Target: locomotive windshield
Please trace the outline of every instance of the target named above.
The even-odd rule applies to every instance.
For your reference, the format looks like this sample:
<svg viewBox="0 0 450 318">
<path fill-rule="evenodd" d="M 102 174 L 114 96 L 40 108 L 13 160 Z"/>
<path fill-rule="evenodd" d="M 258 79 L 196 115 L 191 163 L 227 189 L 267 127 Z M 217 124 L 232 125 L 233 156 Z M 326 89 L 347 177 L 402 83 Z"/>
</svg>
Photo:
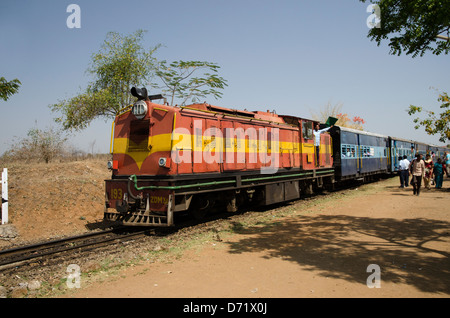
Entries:
<svg viewBox="0 0 450 318">
<path fill-rule="evenodd" d="M 130 122 L 130 131 L 129 138 L 128 151 L 136 152 L 137 151 L 148 151 L 148 142 L 149 134 L 150 120 L 135 120 Z"/>
</svg>

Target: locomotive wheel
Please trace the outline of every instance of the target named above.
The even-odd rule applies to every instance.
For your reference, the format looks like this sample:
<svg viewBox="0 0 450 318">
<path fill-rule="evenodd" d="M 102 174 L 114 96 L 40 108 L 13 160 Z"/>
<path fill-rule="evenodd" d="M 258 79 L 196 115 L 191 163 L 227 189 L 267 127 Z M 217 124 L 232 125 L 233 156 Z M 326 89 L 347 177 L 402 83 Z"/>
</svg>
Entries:
<svg viewBox="0 0 450 318">
<path fill-rule="evenodd" d="M 189 214 L 195 218 L 193 219 L 199 220 L 203 219 L 208 213 L 211 207 L 210 200 L 207 198 L 203 198 L 203 200 L 194 197 L 194 202 L 192 202 L 189 210 Z"/>
</svg>

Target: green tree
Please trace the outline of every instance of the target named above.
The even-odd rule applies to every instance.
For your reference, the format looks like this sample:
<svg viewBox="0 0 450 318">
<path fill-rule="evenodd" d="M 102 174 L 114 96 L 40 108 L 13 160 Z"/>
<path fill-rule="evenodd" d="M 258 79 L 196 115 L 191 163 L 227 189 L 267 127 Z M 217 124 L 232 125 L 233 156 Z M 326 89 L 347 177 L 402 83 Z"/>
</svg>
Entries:
<svg viewBox="0 0 450 318">
<path fill-rule="evenodd" d="M 450 1 L 446 0 L 380 0 L 370 2 L 379 6 L 380 21 L 380 25 L 369 30 L 368 37 L 375 41 L 380 45 L 383 40 L 389 39 L 390 54 L 396 55 L 400 55 L 404 52 L 413 57 L 422 56 L 428 51 L 435 55 L 448 54 L 450 50 Z M 449 127 L 450 114 L 448 94 L 444 92 L 439 94 L 438 101 L 442 103 L 440 107 L 443 111 L 438 114 L 431 110 L 427 110 L 420 106 L 410 105 L 407 111 L 410 116 L 420 113 L 424 111 L 427 115 L 425 119 L 421 119 L 417 116 L 414 120 L 416 130 L 423 126 L 426 132 L 431 135 L 439 134 L 441 143 L 450 140 Z M 368 2 L 365 0 L 359 0 L 362 2 Z"/>
<path fill-rule="evenodd" d="M 450 141 L 450 100 L 448 94 L 444 92 L 444 93 L 439 94 L 438 100 L 441 104 L 439 108 L 443 110 L 441 114 L 437 114 L 433 111 L 427 110 L 422 107 L 410 105 L 408 112 L 409 115 L 424 112 L 426 113 L 426 119 L 421 119 L 418 117 L 413 120 L 416 124 L 414 129 L 418 129 L 422 126 L 429 135 L 433 135 L 437 134 L 440 135 L 439 140 L 444 143 Z"/>
<path fill-rule="evenodd" d="M 10 96 L 17 93 L 21 83 L 18 79 L 15 79 L 8 82 L 4 77 L 0 77 L 0 98 L 6 101 L 8 100 Z"/>
<path fill-rule="evenodd" d="M 171 62 L 168 66 L 166 61 L 162 61 L 159 65 L 159 68 L 156 72 L 157 77 L 161 80 L 163 84 L 160 88 L 167 94 L 171 101 L 172 106 L 175 98 L 180 99 L 180 105 L 185 105 L 190 98 L 192 102 L 199 102 L 200 98 L 204 98 L 210 95 L 217 99 L 221 97 L 222 93 L 217 89 L 224 89 L 227 81 L 218 75 L 218 69 L 221 68 L 217 64 L 203 61 L 180 61 Z M 199 76 L 194 76 L 194 74 Z"/>
<path fill-rule="evenodd" d="M 103 118 L 107 119 L 114 118 L 120 109 L 131 104 L 134 98 L 130 92 L 132 86 L 140 86 L 149 84 L 155 71 L 156 59 L 153 55 L 160 45 L 145 50 L 142 42 L 145 31 L 139 30 L 131 34 L 125 36 L 115 32 L 109 32 L 98 53 L 93 54 L 91 64 L 86 72 L 94 76 L 94 80 L 89 83 L 85 91 L 72 98 L 50 105 L 52 111 L 61 114 L 54 120 L 62 125 L 65 130 L 81 130 L 87 127 L 96 118 Z"/>
<path fill-rule="evenodd" d="M 370 29 L 368 36 L 372 41 L 376 41 L 379 46 L 383 40 L 389 39 L 390 54 L 399 55 L 403 52 L 414 57 L 418 55 L 423 56 L 428 50 L 437 55 L 443 53 L 448 54 L 450 47 L 450 42 L 449 38 L 450 30 L 450 1 L 446 0 L 380 0 L 370 2 L 379 6 L 380 20 L 380 27 L 375 27 Z M 362 2 L 367 2 L 367 0 L 359 0 Z"/>
</svg>

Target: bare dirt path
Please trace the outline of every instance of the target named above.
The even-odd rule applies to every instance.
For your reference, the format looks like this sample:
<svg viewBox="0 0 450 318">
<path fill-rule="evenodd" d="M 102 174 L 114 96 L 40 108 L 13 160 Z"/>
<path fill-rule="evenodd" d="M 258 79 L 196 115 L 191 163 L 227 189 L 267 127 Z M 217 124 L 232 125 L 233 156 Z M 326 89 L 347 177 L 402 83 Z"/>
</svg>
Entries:
<svg viewBox="0 0 450 318">
<path fill-rule="evenodd" d="M 236 228 L 227 235 L 223 234 L 216 240 L 184 252 L 181 258 L 167 262 L 149 262 L 127 268 L 119 274 L 70 292 L 66 297 L 159 297 L 163 298 L 226 297 L 248 298 L 355 297 L 450 297 L 450 179 L 445 177 L 444 190 L 423 190 L 420 196 L 413 196 L 411 188 L 399 189 L 397 177 L 353 190 L 348 194 L 304 208 L 296 203 L 289 207 L 300 211 L 292 215 L 256 226 Z M 377 272 L 366 270 L 371 263 L 380 267 L 380 288 L 368 288 L 367 277 Z M 378 280 L 368 279 L 374 284 Z"/>
</svg>

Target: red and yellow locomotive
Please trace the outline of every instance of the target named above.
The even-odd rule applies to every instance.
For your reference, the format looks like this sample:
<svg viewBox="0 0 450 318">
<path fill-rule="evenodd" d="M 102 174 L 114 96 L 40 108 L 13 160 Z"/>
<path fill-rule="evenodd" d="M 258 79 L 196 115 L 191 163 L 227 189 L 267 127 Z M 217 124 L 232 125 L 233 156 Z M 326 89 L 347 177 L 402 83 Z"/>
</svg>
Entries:
<svg viewBox="0 0 450 318">
<path fill-rule="evenodd" d="M 188 211 L 198 219 L 211 211 L 219 209 L 236 212 L 241 205 L 266 205 L 300 198 L 300 193 L 311 191 L 312 187 L 334 182 L 331 136 L 322 133 L 319 162 L 316 162 L 313 131 L 314 121 L 291 116 L 278 115 L 272 112 L 243 111 L 219 107 L 207 104 L 197 104 L 181 107 L 153 103 L 154 99 L 162 99 L 161 95 L 147 96 L 146 90 L 133 88 L 131 93 L 139 99 L 135 104 L 124 109 L 115 118 L 112 129 L 111 144 L 112 160 L 109 164 L 112 174 L 111 179 L 106 180 L 105 219 L 119 221 L 125 225 L 154 226 L 169 226 L 174 224 L 174 214 Z"/>
</svg>

